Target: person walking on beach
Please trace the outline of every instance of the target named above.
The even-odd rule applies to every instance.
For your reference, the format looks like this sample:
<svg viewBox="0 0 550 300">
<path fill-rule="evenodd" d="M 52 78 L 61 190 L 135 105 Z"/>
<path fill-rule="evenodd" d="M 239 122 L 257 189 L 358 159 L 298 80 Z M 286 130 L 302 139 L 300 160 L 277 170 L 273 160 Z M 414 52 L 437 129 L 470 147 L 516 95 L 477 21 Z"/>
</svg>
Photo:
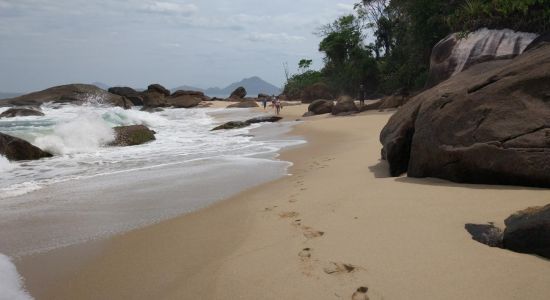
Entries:
<svg viewBox="0 0 550 300">
<path fill-rule="evenodd" d="M 358 97 L 360 102 L 360 106 L 363 107 L 365 103 L 365 88 L 364 84 L 361 84 L 359 88 L 359 97 Z"/>
<path fill-rule="evenodd" d="M 266 110 L 267 106 L 267 97 L 265 96 L 263 96 L 261 100 L 263 105 L 263 109 Z"/>
<path fill-rule="evenodd" d="M 275 101 L 274 103 L 277 115 L 279 115 L 282 107 L 279 97 L 276 97 Z"/>
</svg>

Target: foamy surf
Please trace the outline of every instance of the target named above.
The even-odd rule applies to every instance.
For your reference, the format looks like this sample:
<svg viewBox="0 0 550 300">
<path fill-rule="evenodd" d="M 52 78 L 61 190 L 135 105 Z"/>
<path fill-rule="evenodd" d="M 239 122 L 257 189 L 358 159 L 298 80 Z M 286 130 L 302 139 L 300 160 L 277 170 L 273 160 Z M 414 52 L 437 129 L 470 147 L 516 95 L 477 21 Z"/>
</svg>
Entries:
<svg viewBox="0 0 550 300">
<path fill-rule="evenodd" d="M 10 258 L 0 253 L 0 300 L 32 300 L 33 298 L 24 290 L 22 277 L 18 273 L 16 268 Z"/>
</svg>

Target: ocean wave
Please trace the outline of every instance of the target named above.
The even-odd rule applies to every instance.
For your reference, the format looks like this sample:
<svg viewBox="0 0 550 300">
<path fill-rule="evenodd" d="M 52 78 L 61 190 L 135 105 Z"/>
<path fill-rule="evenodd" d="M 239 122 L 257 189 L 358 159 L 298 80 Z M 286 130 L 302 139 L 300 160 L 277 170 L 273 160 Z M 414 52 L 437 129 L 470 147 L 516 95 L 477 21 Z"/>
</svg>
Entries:
<svg viewBox="0 0 550 300">
<path fill-rule="evenodd" d="M 24 290 L 22 277 L 18 273 L 16 268 L 10 258 L 0 253 L 0 300 L 32 300 L 33 298 Z"/>
</svg>

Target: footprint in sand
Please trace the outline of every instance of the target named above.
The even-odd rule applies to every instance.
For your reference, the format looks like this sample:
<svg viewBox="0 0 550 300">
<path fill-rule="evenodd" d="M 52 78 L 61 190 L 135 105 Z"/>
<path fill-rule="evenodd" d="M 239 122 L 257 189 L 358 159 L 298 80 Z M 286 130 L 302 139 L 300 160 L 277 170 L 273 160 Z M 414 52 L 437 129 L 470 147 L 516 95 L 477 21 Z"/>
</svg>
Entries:
<svg viewBox="0 0 550 300">
<path fill-rule="evenodd" d="M 299 252 L 298 256 L 302 258 L 302 260 L 306 260 L 310 258 L 311 258 L 311 253 L 312 249 L 310 248 L 304 248 Z"/>
<path fill-rule="evenodd" d="M 290 212 L 284 212 L 279 214 L 280 217 L 283 218 L 294 218 L 299 216 L 299 213 L 297 212 L 293 212 L 294 211 Z"/>
<path fill-rule="evenodd" d="M 278 206 L 272 206 L 274 207 L 269 207 L 264 209 L 264 211 L 268 212 L 272 211 L 276 208 L 278 208 Z"/>
<path fill-rule="evenodd" d="M 369 297 L 367 296 L 368 288 L 366 287 L 359 287 L 353 294 L 351 298 L 353 300 L 369 300 Z"/>
<path fill-rule="evenodd" d="M 330 262 L 328 265 L 323 268 L 323 271 L 327 274 L 331 275 L 335 275 L 351 273 L 358 270 L 360 268 L 358 267 L 350 264 L 334 262 Z"/>
<path fill-rule="evenodd" d="M 311 239 L 323 236 L 325 233 L 321 231 L 318 231 L 312 228 L 307 226 L 303 226 L 302 228 L 304 236 L 308 239 Z"/>
</svg>

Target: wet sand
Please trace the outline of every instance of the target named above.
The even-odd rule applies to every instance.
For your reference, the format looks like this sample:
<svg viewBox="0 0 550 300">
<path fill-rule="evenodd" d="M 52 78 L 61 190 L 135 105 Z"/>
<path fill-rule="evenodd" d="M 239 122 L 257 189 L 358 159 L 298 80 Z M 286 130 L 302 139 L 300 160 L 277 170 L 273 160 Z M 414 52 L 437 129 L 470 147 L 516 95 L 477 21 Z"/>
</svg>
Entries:
<svg viewBox="0 0 550 300">
<path fill-rule="evenodd" d="M 282 152 L 281 159 L 293 162 L 292 175 L 248 190 L 206 209 L 102 241 L 57 250 L 21 260 L 18 265 L 30 291 L 38 299 L 348 299 L 359 286 L 367 286 L 370 299 L 550 299 L 550 262 L 541 258 L 488 247 L 473 241 L 464 228 L 465 223 L 501 222 L 512 213 L 529 206 L 549 204 L 550 192 L 542 189 L 493 186 L 461 185 L 433 179 L 388 178 L 386 163 L 380 161 L 379 133 L 392 112 L 370 112 L 348 117 L 316 116 L 297 126 L 293 133 L 308 138 L 308 145 Z M 305 105 L 284 108 L 283 113 L 289 119 L 296 118 L 306 110 Z M 53 279 L 46 280 L 48 267 L 67 270 Z"/>
</svg>

